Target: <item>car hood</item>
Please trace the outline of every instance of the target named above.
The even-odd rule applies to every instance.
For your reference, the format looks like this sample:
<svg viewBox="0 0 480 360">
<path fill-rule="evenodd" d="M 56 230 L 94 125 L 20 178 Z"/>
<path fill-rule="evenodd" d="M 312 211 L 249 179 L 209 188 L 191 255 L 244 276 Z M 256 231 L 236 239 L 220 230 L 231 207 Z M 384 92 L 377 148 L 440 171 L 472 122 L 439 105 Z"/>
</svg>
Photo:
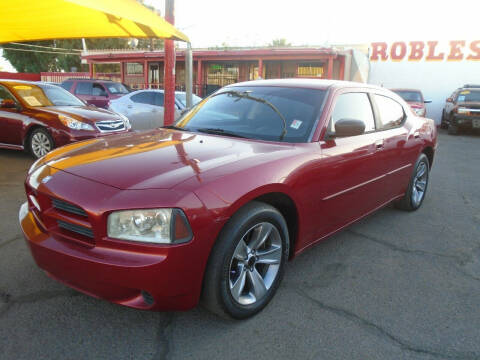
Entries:
<svg viewBox="0 0 480 360">
<path fill-rule="evenodd" d="M 51 107 L 37 108 L 37 110 L 53 114 L 69 116 L 70 117 L 90 123 L 93 123 L 98 121 L 113 120 L 117 120 L 121 118 L 118 115 L 108 110 L 95 107 L 96 106 L 53 106 Z"/>
<path fill-rule="evenodd" d="M 235 162 L 264 154 L 271 158 L 279 159 L 283 155 L 291 154 L 292 144 L 267 142 L 232 138 L 172 130 L 162 130 L 117 135 L 75 143 L 53 151 L 44 158 L 44 162 L 55 169 L 60 170 L 85 178 L 121 189 L 147 189 L 151 188 L 168 189 L 194 176 L 200 177 L 202 173 Z M 242 161 L 242 166 L 248 166 L 249 161 Z"/>
</svg>

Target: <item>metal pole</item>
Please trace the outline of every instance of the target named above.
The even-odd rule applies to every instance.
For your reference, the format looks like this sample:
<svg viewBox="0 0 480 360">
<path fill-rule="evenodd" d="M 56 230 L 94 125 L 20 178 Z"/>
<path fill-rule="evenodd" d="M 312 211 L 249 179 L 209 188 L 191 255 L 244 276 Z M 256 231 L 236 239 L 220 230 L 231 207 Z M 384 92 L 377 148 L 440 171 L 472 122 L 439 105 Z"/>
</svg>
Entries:
<svg viewBox="0 0 480 360">
<path fill-rule="evenodd" d="M 187 44 L 187 48 L 185 52 L 185 78 L 186 98 L 186 102 L 187 108 L 189 108 L 193 106 L 193 98 L 192 94 L 193 80 L 193 64 L 191 44 L 189 41 Z"/>
<path fill-rule="evenodd" d="M 164 126 L 170 125 L 174 124 L 175 112 L 175 49 L 173 40 L 165 40 L 164 81 Z M 165 20 L 174 26 L 174 0 L 166 0 L 165 5 Z"/>
</svg>

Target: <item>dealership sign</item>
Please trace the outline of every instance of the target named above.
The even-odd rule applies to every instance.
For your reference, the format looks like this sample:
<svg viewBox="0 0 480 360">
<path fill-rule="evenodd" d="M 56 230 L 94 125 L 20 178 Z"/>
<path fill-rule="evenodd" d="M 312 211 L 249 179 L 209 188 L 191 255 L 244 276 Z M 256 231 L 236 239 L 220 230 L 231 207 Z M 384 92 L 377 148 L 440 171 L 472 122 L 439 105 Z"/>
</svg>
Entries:
<svg viewBox="0 0 480 360">
<path fill-rule="evenodd" d="M 464 60 L 475 61 L 480 61 L 480 40 L 471 41 L 459 40 L 449 41 L 448 44 L 439 44 L 439 41 L 414 41 L 406 42 L 400 41 L 389 44 L 385 42 L 375 42 L 371 44 L 371 50 L 370 61 L 401 61 L 405 60 L 412 61 L 419 61 L 423 60 L 428 61 L 460 61 Z"/>
</svg>

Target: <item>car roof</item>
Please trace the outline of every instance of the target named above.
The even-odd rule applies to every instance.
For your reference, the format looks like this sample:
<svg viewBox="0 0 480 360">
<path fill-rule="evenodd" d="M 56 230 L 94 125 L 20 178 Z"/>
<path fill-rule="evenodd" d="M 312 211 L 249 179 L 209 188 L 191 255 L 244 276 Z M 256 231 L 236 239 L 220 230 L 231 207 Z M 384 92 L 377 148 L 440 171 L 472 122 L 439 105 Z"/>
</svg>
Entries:
<svg viewBox="0 0 480 360">
<path fill-rule="evenodd" d="M 405 91 L 416 92 L 421 93 L 421 90 L 417 89 L 409 88 L 391 88 L 390 90 L 395 92 L 398 91 Z"/>
<path fill-rule="evenodd" d="M 363 83 L 338 80 L 316 79 L 292 78 L 288 79 L 257 80 L 237 83 L 226 86 L 228 87 L 251 86 L 270 86 L 287 87 L 304 88 L 325 90 L 331 88 L 364 88 L 379 89 L 386 90 L 384 88 L 374 85 Z"/>
<path fill-rule="evenodd" d="M 147 91 L 153 92 L 164 93 L 164 90 L 160 89 L 140 89 L 138 90 L 133 91 L 128 95 L 130 95 Z M 185 92 L 181 91 L 175 91 L 175 94 L 186 94 Z"/>
<path fill-rule="evenodd" d="M 94 79 L 88 78 L 69 78 L 65 80 L 62 82 L 71 81 L 88 82 L 104 82 L 117 83 L 121 83 L 116 81 L 105 79 L 98 79 L 92 78 Z"/>
</svg>

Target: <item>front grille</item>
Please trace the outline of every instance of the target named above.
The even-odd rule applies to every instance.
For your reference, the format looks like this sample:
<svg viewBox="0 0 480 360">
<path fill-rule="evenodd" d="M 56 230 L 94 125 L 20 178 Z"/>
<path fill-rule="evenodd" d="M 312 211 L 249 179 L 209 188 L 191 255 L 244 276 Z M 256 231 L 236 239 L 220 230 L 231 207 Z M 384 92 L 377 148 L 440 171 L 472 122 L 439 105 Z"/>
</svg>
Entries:
<svg viewBox="0 0 480 360">
<path fill-rule="evenodd" d="M 105 121 L 99 121 L 95 123 L 96 127 L 102 132 L 108 132 L 125 130 L 125 124 L 123 120 L 107 120 Z"/>
<path fill-rule="evenodd" d="M 94 235 L 92 229 L 87 228 L 83 226 L 78 225 L 71 223 L 66 222 L 61 220 L 57 220 L 57 223 L 60 228 L 79 234 L 93 239 Z"/>
<path fill-rule="evenodd" d="M 77 206 L 61 200 L 54 198 L 52 198 L 52 204 L 54 208 L 70 213 L 85 217 L 87 217 L 87 213 L 84 210 Z"/>
</svg>

